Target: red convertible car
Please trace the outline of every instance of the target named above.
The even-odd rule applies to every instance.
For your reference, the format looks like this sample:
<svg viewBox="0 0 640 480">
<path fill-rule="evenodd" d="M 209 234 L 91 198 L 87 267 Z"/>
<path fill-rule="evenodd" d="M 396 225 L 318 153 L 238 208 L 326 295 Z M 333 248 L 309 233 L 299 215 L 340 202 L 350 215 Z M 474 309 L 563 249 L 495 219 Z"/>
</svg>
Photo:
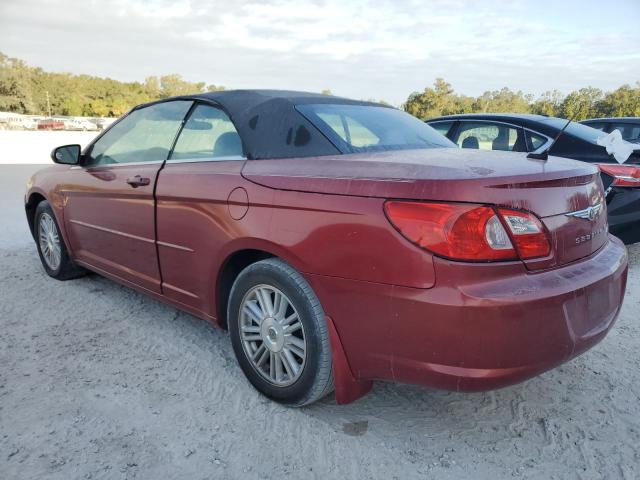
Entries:
<svg viewBox="0 0 640 480">
<path fill-rule="evenodd" d="M 172 98 L 134 108 L 81 152 L 78 145 L 59 146 L 51 155 L 57 165 L 38 172 L 30 179 L 25 199 L 27 216 L 46 273 L 61 280 L 77 277 L 90 269 L 229 330 L 236 357 L 248 380 L 267 397 L 296 407 L 316 401 L 335 389 L 338 403 L 350 402 L 367 392 L 373 380 L 389 380 L 467 391 L 497 388 L 526 379 L 571 359 L 600 341 L 612 326 L 624 298 L 627 271 L 626 248 L 607 232 L 607 218 L 600 176 L 595 166 L 561 158 L 527 159 L 525 154 L 461 150 L 426 124 L 394 108 L 329 96 L 285 91 L 229 91 Z"/>
</svg>

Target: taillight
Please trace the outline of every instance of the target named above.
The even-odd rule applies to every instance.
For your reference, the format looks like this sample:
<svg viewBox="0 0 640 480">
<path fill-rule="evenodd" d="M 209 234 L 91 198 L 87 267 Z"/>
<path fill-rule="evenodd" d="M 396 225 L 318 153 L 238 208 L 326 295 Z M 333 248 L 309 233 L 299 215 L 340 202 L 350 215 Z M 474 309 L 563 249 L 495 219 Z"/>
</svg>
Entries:
<svg viewBox="0 0 640 480">
<path fill-rule="evenodd" d="M 549 254 L 550 248 L 544 228 L 538 219 L 529 213 L 504 209 L 495 210 L 491 207 L 474 204 L 388 201 L 385 204 L 385 211 L 390 221 L 401 234 L 417 245 L 437 255 L 456 260 L 479 261 L 514 260 L 541 257 Z"/>
<path fill-rule="evenodd" d="M 605 173 L 614 177 L 613 186 L 624 187 L 640 187 L 640 167 L 635 165 L 598 164 L 600 170 Z"/>
<path fill-rule="evenodd" d="M 521 211 L 499 208 L 498 210 L 508 227 L 520 258 L 525 259 L 544 257 L 549 255 L 551 247 L 544 228 L 539 220 L 533 215 L 529 213 Z"/>
</svg>

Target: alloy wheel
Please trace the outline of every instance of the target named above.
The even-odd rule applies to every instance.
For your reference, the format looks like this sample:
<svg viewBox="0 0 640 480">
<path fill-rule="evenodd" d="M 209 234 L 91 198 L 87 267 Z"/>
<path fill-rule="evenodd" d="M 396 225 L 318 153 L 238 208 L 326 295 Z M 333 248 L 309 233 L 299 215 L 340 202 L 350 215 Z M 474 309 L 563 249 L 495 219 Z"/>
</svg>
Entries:
<svg viewBox="0 0 640 480">
<path fill-rule="evenodd" d="M 280 290 L 270 285 L 262 284 L 250 289 L 245 295 L 241 303 L 238 319 L 241 338 L 244 352 L 255 370 L 269 382 L 279 387 L 283 387 L 293 384 L 301 375 L 305 365 L 307 347 L 303 325 L 296 310 L 287 296 Z"/>
<path fill-rule="evenodd" d="M 59 268 L 62 257 L 62 252 L 59 234 L 53 218 L 47 213 L 42 213 L 39 220 L 39 227 L 38 231 L 39 243 L 43 258 L 50 269 L 55 271 Z"/>
</svg>

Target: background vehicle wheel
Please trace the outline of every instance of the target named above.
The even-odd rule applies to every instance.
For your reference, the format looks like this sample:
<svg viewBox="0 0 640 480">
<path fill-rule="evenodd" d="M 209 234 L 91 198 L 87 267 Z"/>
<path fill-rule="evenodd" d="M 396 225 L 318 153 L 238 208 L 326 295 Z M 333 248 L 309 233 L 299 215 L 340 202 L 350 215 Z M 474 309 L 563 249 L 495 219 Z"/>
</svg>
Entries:
<svg viewBox="0 0 640 480">
<path fill-rule="evenodd" d="M 294 269 L 282 260 L 271 258 L 254 263 L 243 270 L 238 276 L 231 290 L 228 307 L 228 326 L 235 355 L 245 375 L 257 390 L 275 401 L 292 406 L 302 406 L 315 402 L 333 390 L 332 360 L 324 312 L 317 297 L 305 279 Z"/>
<path fill-rule="evenodd" d="M 87 274 L 86 270 L 76 265 L 70 258 L 62 237 L 54 214 L 48 202 L 43 200 L 37 206 L 34 219 L 34 230 L 36 243 L 38 251 L 43 267 L 48 275 L 59 280 L 66 280 L 76 278 Z"/>
</svg>

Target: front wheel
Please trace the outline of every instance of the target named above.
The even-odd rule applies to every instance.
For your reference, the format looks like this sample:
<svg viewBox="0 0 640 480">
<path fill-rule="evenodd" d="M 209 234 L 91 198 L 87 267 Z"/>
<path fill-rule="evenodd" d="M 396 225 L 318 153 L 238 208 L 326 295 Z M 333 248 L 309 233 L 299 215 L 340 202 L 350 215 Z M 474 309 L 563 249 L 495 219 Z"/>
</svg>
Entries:
<svg viewBox="0 0 640 480">
<path fill-rule="evenodd" d="M 271 258 L 250 265 L 239 274 L 231 290 L 228 308 L 228 326 L 235 355 L 245 375 L 255 388 L 271 399 L 292 406 L 302 406 L 315 402 L 332 391 L 333 383 L 331 354 L 325 316 L 317 297 L 302 275 L 282 260 Z"/>
<path fill-rule="evenodd" d="M 36 209 L 33 227 L 38 251 L 43 267 L 48 275 L 59 280 L 66 280 L 76 278 L 86 274 L 86 270 L 76 265 L 69 256 L 52 209 L 46 200 L 39 203 Z"/>
</svg>

